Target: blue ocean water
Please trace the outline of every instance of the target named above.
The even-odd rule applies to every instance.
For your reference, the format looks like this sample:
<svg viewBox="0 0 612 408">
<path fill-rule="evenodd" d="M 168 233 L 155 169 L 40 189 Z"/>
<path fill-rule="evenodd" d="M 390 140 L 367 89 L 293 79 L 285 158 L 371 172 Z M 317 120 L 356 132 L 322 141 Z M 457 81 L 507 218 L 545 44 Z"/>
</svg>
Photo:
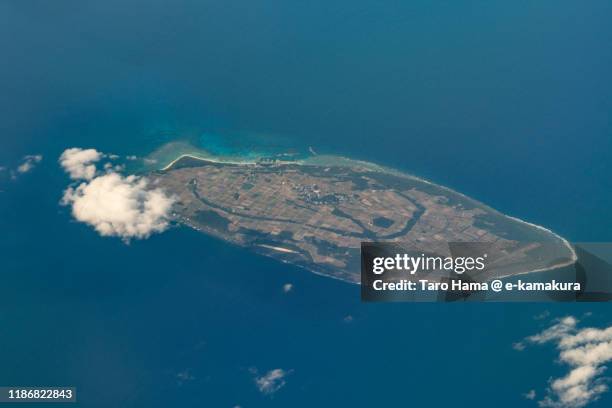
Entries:
<svg viewBox="0 0 612 408">
<path fill-rule="evenodd" d="M 12 181 L 6 172 L 0 175 L 0 385 L 76 385 L 81 407 L 186 407 L 437 406 L 512 407 L 537 405 L 520 395 L 534 388 L 542 396 L 549 378 L 561 376 L 567 368 L 554 363 L 555 351 L 549 346 L 514 352 L 512 343 L 545 327 L 547 322 L 532 318 L 548 309 L 552 318 L 572 313 L 592 326 L 611 323 L 607 304 L 360 304 L 358 287 L 320 277 L 226 244 L 183 227 L 127 245 L 116 239 L 102 238 L 85 225 L 75 223 L 59 201 L 68 181 L 56 162 L 65 147 L 93 147 L 108 153 L 144 156 L 168 141 L 186 140 L 217 152 L 286 151 L 332 153 L 376 162 L 422 176 L 472 196 L 504 212 L 551 228 L 571 241 L 609 241 L 612 228 L 612 129 L 608 115 L 612 110 L 612 54 L 610 50 L 612 3 L 605 1 L 430 2 L 426 1 L 376 3 L 363 1 L 291 2 L 116 0 L 102 2 L 11 0 L 0 2 L 0 166 L 15 168 L 25 154 L 43 154 L 44 160 L 32 171 Z M 284 387 L 272 395 L 262 395 L 255 386 L 253 370 L 264 373 L 277 367 L 289 371 Z M 608 406 L 612 398 L 607 394 L 592 407 Z M 295 289 L 286 295 L 281 287 L 290 281 Z"/>
</svg>

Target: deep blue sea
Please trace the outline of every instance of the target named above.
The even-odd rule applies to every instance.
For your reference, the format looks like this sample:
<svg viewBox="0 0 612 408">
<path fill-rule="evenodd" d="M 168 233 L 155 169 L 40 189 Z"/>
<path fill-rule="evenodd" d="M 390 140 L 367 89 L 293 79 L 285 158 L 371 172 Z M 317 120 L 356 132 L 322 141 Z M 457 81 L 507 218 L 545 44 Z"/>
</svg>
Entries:
<svg viewBox="0 0 612 408">
<path fill-rule="evenodd" d="M 572 241 L 610 241 L 612 228 L 612 47 L 612 1 L 362 1 L 131 0 L 81 1 L 0 0 L 0 167 L 15 168 L 26 154 L 42 154 L 44 158 L 36 168 L 12 181 L 6 170 L 0 177 L 0 385 L 75 385 L 81 407 L 439 407 L 536 407 L 521 395 L 534 388 L 543 397 L 549 378 L 565 374 L 551 345 L 515 352 L 511 344 L 546 327 L 551 318 L 572 314 L 595 326 L 610 325 L 612 313 L 608 304 L 362 304 L 358 287 L 322 277 L 227 244 L 184 227 L 126 245 L 118 239 L 99 237 L 89 226 L 75 222 L 59 201 L 69 181 L 56 161 L 66 147 L 91 147 L 108 153 L 143 156 L 171 140 L 186 140 L 212 150 L 314 150 L 376 162 L 421 176 L 467 194 L 503 212 L 548 227 Z M 253 369 L 261 374 L 278 367 L 289 372 L 285 386 L 272 395 L 262 395 L 255 386 Z M 608 393 L 592 407 L 610 407 L 612 396 Z M 545 311 L 551 312 L 547 321 L 533 319 Z M 282 293 L 284 283 L 294 284 L 291 293 Z"/>
</svg>

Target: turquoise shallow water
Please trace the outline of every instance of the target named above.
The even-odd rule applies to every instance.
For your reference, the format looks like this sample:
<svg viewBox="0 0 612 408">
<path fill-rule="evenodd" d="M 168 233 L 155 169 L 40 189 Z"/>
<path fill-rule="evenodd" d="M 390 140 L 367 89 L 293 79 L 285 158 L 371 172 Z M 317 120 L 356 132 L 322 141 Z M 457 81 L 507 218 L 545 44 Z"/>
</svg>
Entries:
<svg viewBox="0 0 612 408">
<path fill-rule="evenodd" d="M 609 2 L 595 1 L 586 6 L 564 1 L 436 4 L 430 2 L 378 5 L 362 2 L 288 3 L 212 2 L 110 1 L 88 6 L 65 0 L 49 5 L 38 2 L 5 2 L 0 5 L 0 38 L 3 60 L 0 70 L 0 166 L 15 167 L 24 155 L 39 153 L 45 157 L 37 168 L 13 181 L 4 174 L 0 181 L 0 385 L 73 384 L 79 388 L 80 407 L 240 406 L 244 407 L 379 406 L 536 406 L 520 395 L 535 388 L 541 396 L 549 377 L 564 374 L 550 346 L 515 352 L 510 345 L 547 324 L 532 317 L 548 309 L 552 317 L 593 312 L 584 322 L 594 325 L 610 324 L 608 305 L 540 304 L 360 304 L 358 288 L 263 258 L 182 227 L 127 245 L 116 239 L 101 238 L 87 226 L 73 222 L 66 208 L 57 205 L 68 182 L 56 161 L 66 147 L 94 147 L 104 152 L 144 157 L 166 142 L 183 139 L 219 154 L 240 154 L 317 151 L 385 164 L 456 189 L 509 214 L 552 228 L 572 241 L 609 241 L 612 228 L 611 137 L 612 83 L 607 79 L 612 63 L 606 39 L 611 37 Z M 272 396 L 261 395 L 254 384 L 252 368 L 262 372 L 277 368 L 291 370 L 285 386 Z M 294 291 L 285 295 L 281 287 L 291 281 Z M 594 407 L 610 405 L 607 394 Z"/>
</svg>

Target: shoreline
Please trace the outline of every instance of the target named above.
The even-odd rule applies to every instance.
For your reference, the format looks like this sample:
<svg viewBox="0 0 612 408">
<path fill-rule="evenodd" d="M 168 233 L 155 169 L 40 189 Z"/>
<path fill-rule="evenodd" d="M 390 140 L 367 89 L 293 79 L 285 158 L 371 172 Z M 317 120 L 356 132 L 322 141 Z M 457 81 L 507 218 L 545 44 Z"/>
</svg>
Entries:
<svg viewBox="0 0 612 408">
<path fill-rule="evenodd" d="M 162 171 L 167 171 L 171 169 L 177 162 L 184 158 L 189 158 L 197 160 L 210 162 L 213 163 L 226 164 L 249 165 L 256 164 L 256 161 L 237 161 L 218 159 L 208 158 L 196 156 L 192 154 L 182 154 L 175 159 L 159 170 Z"/>
</svg>

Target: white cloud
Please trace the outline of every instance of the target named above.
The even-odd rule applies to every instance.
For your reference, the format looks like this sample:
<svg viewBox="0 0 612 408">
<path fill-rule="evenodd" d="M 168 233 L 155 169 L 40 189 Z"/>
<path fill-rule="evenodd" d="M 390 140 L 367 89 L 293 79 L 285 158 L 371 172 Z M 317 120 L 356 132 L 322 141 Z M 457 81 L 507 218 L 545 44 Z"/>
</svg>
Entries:
<svg viewBox="0 0 612 408">
<path fill-rule="evenodd" d="M 580 331 L 577 334 L 563 338 L 560 344 L 561 348 L 569 348 L 577 346 L 594 342 L 599 342 L 612 341 L 612 327 L 603 330 L 595 328 L 587 328 Z"/>
<path fill-rule="evenodd" d="M 25 156 L 24 156 L 22 164 L 17 167 L 17 172 L 23 174 L 28 172 L 32 170 L 36 165 L 38 163 L 42 161 L 43 157 L 42 155 L 27 155 Z"/>
<path fill-rule="evenodd" d="M 291 292 L 293 288 L 293 284 L 289 283 L 287 283 L 283 285 L 283 292 L 286 293 Z"/>
<path fill-rule="evenodd" d="M 547 310 L 546 310 L 541 313 L 534 316 L 533 318 L 536 320 L 542 320 L 547 318 L 550 316 L 550 312 Z"/>
<path fill-rule="evenodd" d="M 286 371 L 282 369 L 279 368 L 268 371 L 264 376 L 255 376 L 255 382 L 259 391 L 266 395 L 270 395 L 276 392 L 286 384 L 286 376 L 292 372 L 290 371 Z"/>
<path fill-rule="evenodd" d="M 177 382 L 179 386 L 182 385 L 187 382 L 195 380 L 196 378 L 191 372 L 188 368 L 176 374 Z"/>
<path fill-rule="evenodd" d="M 591 365 L 595 366 L 612 361 L 612 341 L 603 341 L 599 342 L 589 343 L 583 346 L 571 349 L 563 350 L 560 355 L 561 360 L 568 363 L 576 366 Z"/>
<path fill-rule="evenodd" d="M 522 351 L 526 349 L 526 344 L 525 346 L 524 342 L 515 342 L 514 344 L 513 342 L 512 348 L 517 351 Z"/>
<path fill-rule="evenodd" d="M 133 175 L 125 176 L 119 173 L 124 167 L 105 164 L 106 173 L 99 174 L 94 163 L 100 160 L 105 155 L 94 149 L 71 148 L 64 151 L 60 158 L 60 163 L 73 179 L 82 179 L 87 180 L 77 185 L 72 185 L 65 190 L 61 203 L 71 207 L 74 218 L 93 227 L 101 236 L 117 236 L 128 242 L 132 239 L 144 239 L 155 233 L 163 232 L 168 228 L 172 205 L 175 201 L 174 197 L 169 196 L 160 188 L 151 188 L 146 178 Z"/>
<path fill-rule="evenodd" d="M 109 172 L 122 172 L 124 169 L 125 171 L 125 165 L 113 165 L 112 163 L 108 162 L 103 165 L 103 169 L 108 173 Z"/>
<path fill-rule="evenodd" d="M 524 394 L 523 395 L 526 399 L 530 400 L 534 400 L 536 397 L 536 391 L 532 389 L 533 390 L 531 390 Z"/>
<path fill-rule="evenodd" d="M 578 322 L 577 319 L 571 316 L 570 316 L 557 320 L 555 324 L 538 334 L 528 337 L 527 340 L 534 343 L 539 344 L 543 344 L 550 341 L 560 339 L 572 332 L 575 328 Z"/>
<path fill-rule="evenodd" d="M 59 161 L 64 170 L 69 174 L 72 179 L 77 180 L 81 179 L 90 180 L 94 178 L 96 173 L 96 167 L 93 163 L 98 162 L 103 156 L 103 154 L 94 149 L 69 148 L 64 151 L 60 157 Z"/>
<path fill-rule="evenodd" d="M 117 173 L 108 173 L 81 184 L 75 188 L 71 187 L 64 192 L 62 204 L 72 206 L 72 214 L 77 220 L 92 225 L 101 236 L 116 236 L 128 241 L 132 238 L 144 239 L 155 233 L 163 232 L 169 225 L 169 216 L 174 199 L 168 196 L 159 188 L 149 189 L 147 180 L 143 178 L 132 175 L 125 177 Z"/>
<path fill-rule="evenodd" d="M 526 338 L 524 342 L 539 344 L 552 342 L 556 344 L 559 351 L 559 361 L 570 366 L 571 370 L 563 377 L 550 380 L 548 395 L 542 400 L 538 402 L 541 407 L 562 408 L 580 408 L 596 400 L 609 389 L 602 376 L 606 369 L 605 365 L 612 361 L 612 326 L 603 329 L 593 328 L 577 329 L 578 320 L 574 317 L 569 316 L 558 320 L 550 327 L 538 334 Z"/>
</svg>

